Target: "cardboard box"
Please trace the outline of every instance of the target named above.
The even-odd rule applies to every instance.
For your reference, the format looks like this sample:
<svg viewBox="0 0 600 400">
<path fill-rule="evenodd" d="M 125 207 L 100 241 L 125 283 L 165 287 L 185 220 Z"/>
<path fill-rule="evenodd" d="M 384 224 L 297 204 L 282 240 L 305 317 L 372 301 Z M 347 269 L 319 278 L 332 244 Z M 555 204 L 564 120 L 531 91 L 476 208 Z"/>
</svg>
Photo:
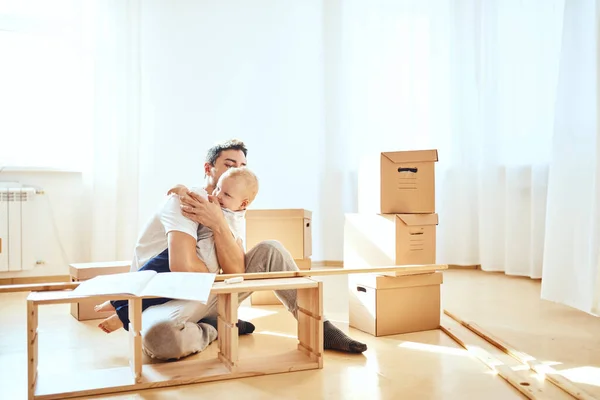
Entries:
<svg viewBox="0 0 600 400">
<path fill-rule="evenodd" d="M 312 228 L 311 224 L 312 212 L 304 209 L 270 209 L 268 210 L 247 210 L 246 215 L 246 251 L 248 251 L 257 244 L 262 241 L 269 240 L 278 240 L 289 251 L 294 259 L 305 259 L 312 256 Z"/>
<path fill-rule="evenodd" d="M 384 215 L 372 214 L 355 214 L 345 214 L 343 258 L 344 268 L 360 268 L 378 266 L 435 264 L 436 260 L 436 227 L 438 220 L 438 214 L 388 214 Z"/>
<path fill-rule="evenodd" d="M 258 292 L 253 292 L 250 299 L 252 305 L 283 305 L 275 295 L 273 291 L 260 291 Z M 305 259 L 298 259 L 294 260 L 300 270 L 310 270 L 312 263 L 310 258 Z"/>
<path fill-rule="evenodd" d="M 70 264 L 70 274 L 72 282 L 84 281 L 92 278 L 96 276 L 120 273 L 126 273 L 130 271 L 131 265 L 131 261 L 116 261 L 112 262 L 82 263 Z M 96 300 L 83 300 L 76 303 L 71 303 L 71 313 L 76 319 L 80 321 L 96 319 L 103 319 L 110 316 L 115 312 L 95 312 L 93 308 L 99 302 Z"/>
<path fill-rule="evenodd" d="M 419 213 L 428 214 L 435 213 L 435 164 L 438 160 L 438 150 L 419 150 L 415 151 L 406 151 L 384 152 L 362 159 L 358 174 L 358 213 L 393 214 L 404 214 Z"/>
<path fill-rule="evenodd" d="M 394 277 L 379 276 L 374 274 L 362 275 L 349 275 L 349 326 L 355 328 L 375 336 L 383 336 L 438 329 L 440 324 L 441 312 L 441 285 L 444 279 L 441 272 L 424 274 Z"/>
</svg>

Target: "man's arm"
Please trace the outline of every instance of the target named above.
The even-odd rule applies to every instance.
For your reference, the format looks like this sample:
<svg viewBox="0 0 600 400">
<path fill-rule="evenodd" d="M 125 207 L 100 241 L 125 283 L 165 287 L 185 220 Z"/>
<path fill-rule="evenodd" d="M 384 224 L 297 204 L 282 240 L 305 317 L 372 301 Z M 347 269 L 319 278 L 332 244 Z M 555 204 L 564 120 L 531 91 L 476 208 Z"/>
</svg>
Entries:
<svg viewBox="0 0 600 400">
<path fill-rule="evenodd" d="M 245 254 L 240 242 L 236 241 L 226 221 L 223 218 L 224 225 L 222 225 L 213 230 L 216 251 L 219 264 L 225 274 L 236 274 L 245 272 Z"/>
<path fill-rule="evenodd" d="M 168 234 L 169 265 L 172 272 L 209 272 L 205 263 L 197 257 L 196 248 L 196 240 L 191 236 L 189 234 L 178 231 L 170 231 Z"/>
<path fill-rule="evenodd" d="M 211 229 L 213 232 L 217 257 L 220 266 L 225 274 L 245 273 L 245 254 L 241 244 L 236 241 L 226 220 L 217 199 L 210 195 L 208 199 L 203 198 L 192 192 L 188 192 L 188 197 L 182 199 L 182 214 L 186 217 Z"/>
<path fill-rule="evenodd" d="M 177 196 L 172 195 L 166 202 L 160 214 L 160 220 L 164 227 L 167 235 L 167 241 L 169 256 L 169 267 L 172 272 L 209 272 L 207 266 L 197 255 L 196 250 L 197 232 L 198 224 L 184 217 L 181 212 L 180 202 Z"/>
</svg>

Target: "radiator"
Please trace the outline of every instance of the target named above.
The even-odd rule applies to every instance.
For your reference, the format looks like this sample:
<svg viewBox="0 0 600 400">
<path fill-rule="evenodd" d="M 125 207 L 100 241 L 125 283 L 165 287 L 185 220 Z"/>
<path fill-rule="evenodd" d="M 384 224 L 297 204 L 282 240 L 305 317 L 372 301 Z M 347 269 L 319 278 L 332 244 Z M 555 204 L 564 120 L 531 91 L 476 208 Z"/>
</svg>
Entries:
<svg viewBox="0 0 600 400">
<path fill-rule="evenodd" d="M 17 271 L 33 269 L 36 265 L 36 259 L 35 254 L 37 250 L 35 245 L 37 216 L 37 206 L 36 202 L 37 192 L 35 188 L 23 187 L 18 183 L 12 182 L 0 182 L 0 272 L 9 271 Z"/>
</svg>

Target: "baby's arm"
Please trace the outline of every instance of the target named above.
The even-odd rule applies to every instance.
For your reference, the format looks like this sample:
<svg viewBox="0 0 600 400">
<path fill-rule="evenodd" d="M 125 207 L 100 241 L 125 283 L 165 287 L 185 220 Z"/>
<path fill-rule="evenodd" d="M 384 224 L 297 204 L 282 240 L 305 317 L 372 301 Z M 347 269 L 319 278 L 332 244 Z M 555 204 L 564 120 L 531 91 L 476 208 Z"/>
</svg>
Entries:
<svg viewBox="0 0 600 400">
<path fill-rule="evenodd" d="M 182 196 L 186 194 L 188 190 L 186 186 L 179 184 L 174 187 L 170 188 L 166 195 L 175 194 L 179 196 Z"/>
</svg>

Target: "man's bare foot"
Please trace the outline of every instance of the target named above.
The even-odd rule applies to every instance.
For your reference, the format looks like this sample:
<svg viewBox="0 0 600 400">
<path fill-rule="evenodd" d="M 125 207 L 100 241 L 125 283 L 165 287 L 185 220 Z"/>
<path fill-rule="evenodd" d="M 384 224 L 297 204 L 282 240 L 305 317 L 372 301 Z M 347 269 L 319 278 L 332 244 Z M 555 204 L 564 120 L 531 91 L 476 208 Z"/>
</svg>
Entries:
<svg viewBox="0 0 600 400">
<path fill-rule="evenodd" d="M 111 316 L 102 321 L 98 326 L 102 330 L 107 333 L 110 333 L 123 327 L 123 325 L 117 314 L 115 314 Z"/>
<path fill-rule="evenodd" d="M 94 307 L 94 311 L 98 312 L 115 311 L 115 309 L 110 302 L 111 301 L 107 301 L 103 303 Z"/>
</svg>

